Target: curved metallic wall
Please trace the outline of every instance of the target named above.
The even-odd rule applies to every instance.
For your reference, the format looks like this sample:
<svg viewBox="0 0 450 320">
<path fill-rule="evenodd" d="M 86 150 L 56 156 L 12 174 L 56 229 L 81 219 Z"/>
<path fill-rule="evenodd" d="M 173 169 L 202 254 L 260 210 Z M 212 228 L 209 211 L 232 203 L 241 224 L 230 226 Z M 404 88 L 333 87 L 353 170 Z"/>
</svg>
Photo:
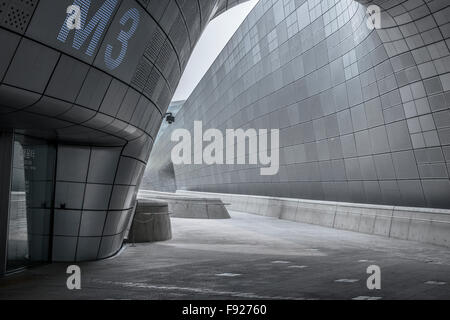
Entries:
<svg viewBox="0 0 450 320">
<path fill-rule="evenodd" d="M 376 0 L 372 1 L 334 0 L 285 0 L 271 1 L 261 0 L 210 69 L 178 115 L 177 122 L 171 130 L 182 127 L 192 130 L 194 120 L 203 120 L 204 130 L 211 128 L 227 129 L 240 128 L 280 128 L 280 173 L 275 176 L 259 176 L 259 167 L 241 165 L 227 166 L 175 166 L 176 186 L 180 189 L 215 192 L 251 194 L 364 203 L 450 208 L 450 53 L 450 8 L 447 0 Z M 366 25 L 366 8 L 368 4 L 376 4 L 382 7 L 382 29 L 371 31 Z M 156 163 L 168 162 L 170 147 L 157 145 L 154 149 L 164 151 L 151 156 L 162 158 Z M 160 141 L 170 140 L 169 131 Z"/>
<path fill-rule="evenodd" d="M 193 48 L 206 25 L 213 16 L 242 1 L 220 0 L 57 0 L 2 0 L 0 7 L 0 128 L 12 128 L 25 135 L 43 138 L 56 143 L 58 148 L 54 206 L 53 261 L 81 261 L 109 257 L 120 249 L 133 208 L 137 191 L 155 136 Z M 82 29 L 74 31 L 66 26 L 71 23 L 65 10 L 71 5 L 81 6 Z M 32 182 L 31 188 L 40 188 Z M 29 208 L 30 212 L 39 209 Z"/>
<path fill-rule="evenodd" d="M 168 130 L 171 124 L 164 122 L 163 123 L 154 144 L 149 161 L 151 165 L 147 166 L 140 188 L 146 190 L 157 190 L 171 192 L 175 192 L 177 189 L 175 182 L 175 177 L 174 166 L 170 160 L 171 146 L 170 141 L 166 135 L 161 142 L 159 139 L 163 136 L 165 131 Z M 173 116 L 177 117 L 178 112 L 181 110 L 185 101 L 177 101 L 170 104 L 168 110 Z"/>
</svg>

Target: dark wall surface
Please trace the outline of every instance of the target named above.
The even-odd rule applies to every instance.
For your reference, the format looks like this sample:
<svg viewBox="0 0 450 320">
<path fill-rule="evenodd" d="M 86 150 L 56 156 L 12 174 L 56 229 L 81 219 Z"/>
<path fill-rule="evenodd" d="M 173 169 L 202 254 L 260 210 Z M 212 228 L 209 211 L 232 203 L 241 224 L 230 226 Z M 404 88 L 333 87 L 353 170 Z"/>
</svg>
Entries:
<svg viewBox="0 0 450 320">
<path fill-rule="evenodd" d="M 42 138 L 57 145 L 57 163 L 54 202 L 53 261 L 91 260 L 111 256 L 120 249 L 134 206 L 137 189 L 158 129 L 192 51 L 204 28 L 212 17 L 242 1 L 210 0 L 18 0 L 2 0 L 0 6 L 0 128 L 11 128 L 24 135 Z M 78 5 L 81 9 L 81 30 L 71 30 L 66 26 L 72 13 L 65 12 L 70 5 Z"/>
</svg>

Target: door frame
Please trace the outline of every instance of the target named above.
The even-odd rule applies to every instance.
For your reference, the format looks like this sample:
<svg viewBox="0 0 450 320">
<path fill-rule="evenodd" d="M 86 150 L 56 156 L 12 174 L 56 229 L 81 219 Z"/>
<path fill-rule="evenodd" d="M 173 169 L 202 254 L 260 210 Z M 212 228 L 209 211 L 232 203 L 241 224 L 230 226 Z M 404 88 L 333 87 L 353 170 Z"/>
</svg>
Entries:
<svg viewBox="0 0 450 320">
<path fill-rule="evenodd" d="M 13 130 L 2 130 L 0 133 L 0 207 L 0 277 L 6 273 L 7 261 L 8 230 L 9 226 L 10 200 L 10 195 L 11 187 L 13 154 L 14 142 L 14 135 Z"/>
</svg>

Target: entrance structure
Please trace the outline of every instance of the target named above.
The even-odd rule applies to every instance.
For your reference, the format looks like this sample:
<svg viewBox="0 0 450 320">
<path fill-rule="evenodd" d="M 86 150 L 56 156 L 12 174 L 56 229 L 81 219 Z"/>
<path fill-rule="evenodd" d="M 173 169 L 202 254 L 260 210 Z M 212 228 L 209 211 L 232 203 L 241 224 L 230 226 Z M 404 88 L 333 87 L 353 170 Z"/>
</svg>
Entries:
<svg viewBox="0 0 450 320">
<path fill-rule="evenodd" d="M 0 274 L 34 262 L 51 261 L 83 261 L 105 258 L 115 254 L 121 247 L 133 210 L 137 191 L 153 142 L 174 92 L 192 51 L 203 30 L 212 18 L 242 1 L 220 0 L 5 0 L 0 2 L 0 147 Z"/>
</svg>

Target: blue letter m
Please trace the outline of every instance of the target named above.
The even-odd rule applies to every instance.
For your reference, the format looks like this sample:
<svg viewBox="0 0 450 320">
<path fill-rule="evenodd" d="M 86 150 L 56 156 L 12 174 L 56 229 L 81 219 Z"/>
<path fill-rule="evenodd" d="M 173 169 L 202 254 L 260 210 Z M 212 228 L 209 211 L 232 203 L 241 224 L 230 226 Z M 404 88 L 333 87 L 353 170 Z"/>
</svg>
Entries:
<svg viewBox="0 0 450 320">
<path fill-rule="evenodd" d="M 117 6 L 118 0 L 106 0 L 100 9 L 96 13 L 86 26 L 87 17 L 91 3 L 91 0 L 75 0 L 73 5 L 79 6 L 81 9 L 81 24 L 82 28 L 79 30 L 75 30 L 75 35 L 72 47 L 79 50 L 84 44 L 91 34 L 95 30 L 86 52 L 87 55 L 92 56 L 95 52 L 95 51 L 115 8 Z M 67 26 L 67 22 L 70 17 L 70 13 L 64 22 L 57 39 L 62 42 L 65 43 L 71 30 Z"/>
</svg>

